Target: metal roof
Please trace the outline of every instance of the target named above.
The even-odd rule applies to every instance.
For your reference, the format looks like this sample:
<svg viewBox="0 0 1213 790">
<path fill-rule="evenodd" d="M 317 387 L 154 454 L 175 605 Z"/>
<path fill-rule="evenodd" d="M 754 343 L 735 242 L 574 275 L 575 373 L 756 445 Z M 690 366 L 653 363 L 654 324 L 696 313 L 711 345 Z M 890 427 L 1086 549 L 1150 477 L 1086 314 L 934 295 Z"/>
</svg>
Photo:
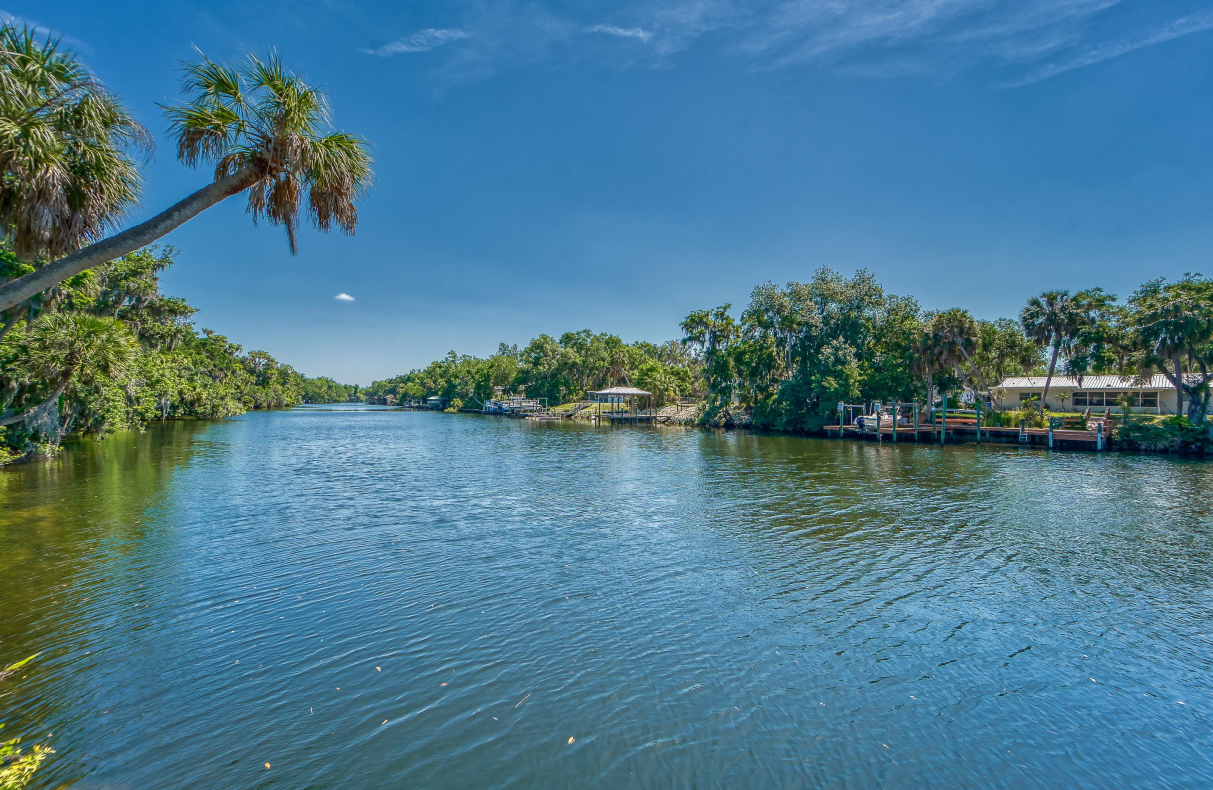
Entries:
<svg viewBox="0 0 1213 790">
<path fill-rule="evenodd" d="M 651 392 L 632 387 L 614 387 L 598 391 L 592 391 L 588 394 L 595 395 L 611 395 L 634 396 L 652 396 Z"/>
<path fill-rule="evenodd" d="M 1049 389 L 1065 388 L 1089 390 L 1098 389 L 1174 389 L 1172 384 L 1163 374 L 1155 374 L 1139 382 L 1135 377 L 1100 375 L 1083 376 L 1079 384 L 1079 377 L 1063 376 L 1053 376 Z M 999 386 L 1004 389 L 1044 389 L 1046 376 L 1030 376 L 1005 378 Z M 1185 381 L 1193 378 L 1192 374 L 1186 374 Z"/>
</svg>

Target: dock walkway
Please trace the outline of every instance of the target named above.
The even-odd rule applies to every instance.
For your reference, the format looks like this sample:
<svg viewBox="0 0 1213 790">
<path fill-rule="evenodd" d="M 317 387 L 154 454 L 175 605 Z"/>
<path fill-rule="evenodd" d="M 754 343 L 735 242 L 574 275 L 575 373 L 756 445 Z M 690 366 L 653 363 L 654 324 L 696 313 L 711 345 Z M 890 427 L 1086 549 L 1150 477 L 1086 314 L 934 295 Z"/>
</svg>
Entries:
<svg viewBox="0 0 1213 790">
<path fill-rule="evenodd" d="M 944 443 L 957 443 L 971 441 L 989 441 L 995 443 L 1012 443 L 1094 450 L 1102 449 L 1099 430 L 1083 430 L 1035 428 L 981 427 L 979 438 L 977 427 L 971 423 L 958 425 L 948 424 L 945 430 Z M 824 426 L 825 435 L 843 438 L 898 442 L 902 441 L 939 442 L 939 425 L 918 427 L 900 426 L 895 429 L 889 425 L 864 430 L 856 426 Z"/>
</svg>

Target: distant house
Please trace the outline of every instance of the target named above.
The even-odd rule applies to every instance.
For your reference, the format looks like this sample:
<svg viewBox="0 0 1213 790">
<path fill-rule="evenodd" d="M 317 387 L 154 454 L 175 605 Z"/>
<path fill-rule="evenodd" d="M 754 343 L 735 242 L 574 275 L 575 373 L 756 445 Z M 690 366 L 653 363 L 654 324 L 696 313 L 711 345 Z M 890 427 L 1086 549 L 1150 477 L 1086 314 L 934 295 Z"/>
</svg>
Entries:
<svg viewBox="0 0 1213 790">
<path fill-rule="evenodd" d="M 447 400 L 439 396 L 431 396 L 425 399 L 425 403 L 427 408 L 436 410 L 440 410 L 445 408 L 447 404 Z"/>
<path fill-rule="evenodd" d="M 1176 389 L 1164 375 L 1157 374 L 1140 381 L 1132 377 L 1097 375 L 1077 377 L 1054 376 L 1050 383 L 1046 406 L 1051 409 L 1084 411 L 1089 406 L 1093 411 L 1121 410 L 1121 398 L 1127 396 L 1132 412 L 1167 414 L 1176 414 Z M 1026 401 L 1033 400 L 1039 404 L 1047 377 L 1041 376 L 1007 378 L 994 391 L 995 403 L 1001 409 L 1017 408 Z"/>
</svg>

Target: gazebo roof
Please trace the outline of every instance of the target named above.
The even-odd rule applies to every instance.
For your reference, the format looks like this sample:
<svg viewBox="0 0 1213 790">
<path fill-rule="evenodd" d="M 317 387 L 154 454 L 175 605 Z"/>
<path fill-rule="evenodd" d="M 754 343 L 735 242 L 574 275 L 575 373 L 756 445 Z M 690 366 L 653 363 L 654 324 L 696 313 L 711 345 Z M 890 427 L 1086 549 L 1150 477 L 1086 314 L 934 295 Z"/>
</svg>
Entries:
<svg viewBox="0 0 1213 790">
<path fill-rule="evenodd" d="M 597 391 L 592 391 L 588 394 L 595 395 L 606 395 L 635 396 L 651 396 L 653 393 L 632 387 L 614 387 Z"/>
</svg>

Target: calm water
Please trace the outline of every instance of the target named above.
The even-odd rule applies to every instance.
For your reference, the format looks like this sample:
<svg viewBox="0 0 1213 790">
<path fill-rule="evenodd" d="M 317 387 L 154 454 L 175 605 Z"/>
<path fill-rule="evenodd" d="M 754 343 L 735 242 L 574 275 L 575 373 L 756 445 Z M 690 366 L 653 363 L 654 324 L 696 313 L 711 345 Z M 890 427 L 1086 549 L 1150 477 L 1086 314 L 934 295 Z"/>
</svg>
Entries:
<svg viewBox="0 0 1213 790">
<path fill-rule="evenodd" d="M 1213 622 L 1213 466 L 1173 460 L 972 447 L 912 448 L 688 430 L 601 429 L 422 413 L 295 410 L 215 423 L 182 424 L 84 446 L 53 462 L 0 471 L 0 665 L 43 650 L 25 678 L 0 685 L 3 732 L 47 739 L 57 750 L 37 787 L 111 788 L 954 787 L 1196 787 L 1213 785 Z"/>
</svg>

